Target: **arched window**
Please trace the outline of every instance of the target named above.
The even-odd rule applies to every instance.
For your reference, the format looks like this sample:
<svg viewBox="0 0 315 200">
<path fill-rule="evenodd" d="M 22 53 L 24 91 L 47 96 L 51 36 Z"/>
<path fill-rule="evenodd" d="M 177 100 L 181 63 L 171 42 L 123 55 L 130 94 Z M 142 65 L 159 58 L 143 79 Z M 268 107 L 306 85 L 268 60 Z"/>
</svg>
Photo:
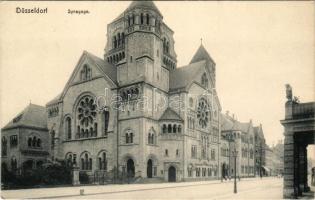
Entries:
<svg viewBox="0 0 315 200">
<path fill-rule="evenodd" d="M 141 13 L 140 18 L 140 22 L 142 25 L 144 21 L 143 14 L 143 13 Z"/>
<path fill-rule="evenodd" d="M 135 24 L 135 16 L 136 15 L 132 14 L 132 24 Z"/>
<path fill-rule="evenodd" d="M 121 36 L 119 32 L 118 35 L 118 45 L 116 46 L 120 47 L 121 41 Z"/>
<path fill-rule="evenodd" d="M 55 132 L 56 131 L 52 130 L 51 135 L 51 147 L 54 148 L 55 143 L 54 140 L 55 136 Z"/>
<path fill-rule="evenodd" d="M 87 152 L 85 153 L 81 156 L 81 169 L 84 170 L 92 170 L 92 157 L 91 159 L 89 155 Z"/>
<path fill-rule="evenodd" d="M 104 126 L 104 135 L 107 136 L 108 127 L 109 121 L 109 112 L 110 111 L 106 110 L 103 112 Z"/>
<path fill-rule="evenodd" d="M 172 125 L 170 124 L 168 124 L 168 133 L 172 133 Z"/>
<path fill-rule="evenodd" d="M 28 138 L 28 147 L 32 147 L 32 138 Z"/>
<path fill-rule="evenodd" d="M 149 14 L 147 14 L 146 17 L 146 24 L 149 25 L 150 23 L 149 19 L 150 20 Z"/>
<path fill-rule="evenodd" d="M 166 53 L 169 53 L 169 42 L 167 40 L 166 45 Z"/>
<path fill-rule="evenodd" d="M 117 40 L 115 35 L 113 39 L 113 44 L 114 48 L 117 48 Z"/>
<path fill-rule="evenodd" d="M 2 156 L 7 156 L 7 141 L 6 137 L 3 136 L 2 139 L 2 144 L 1 148 L 2 146 L 2 152 L 1 150 Z"/>
<path fill-rule="evenodd" d="M 206 75 L 206 73 L 204 73 L 201 78 L 201 82 L 202 86 L 205 86 L 203 87 L 208 88 L 208 79 Z"/>
<path fill-rule="evenodd" d="M 73 163 L 73 157 L 72 153 L 67 153 L 66 156 L 65 161 L 66 159 L 66 163 L 68 167 L 72 167 Z"/>
<path fill-rule="evenodd" d="M 106 152 L 101 152 L 103 153 L 100 153 L 98 158 L 99 164 L 99 169 L 101 170 L 105 170 L 106 172 L 107 168 L 107 161 Z"/>
<path fill-rule="evenodd" d="M 175 123 L 173 126 L 173 133 L 176 133 L 177 131 L 177 125 Z"/>
<path fill-rule="evenodd" d="M 166 124 L 163 124 L 162 132 L 165 133 L 167 132 L 167 128 Z"/>
<path fill-rule="evenodd" d="M 66 137 L 67 139 L 71 139 L 71 118 L 69 117 L 67 117 L 65 121 L 65 129 Z"/>
<path fill-rule="evenodd" d="M 37 147 L 41 147 L 41 139 L 39 137 L 37 140 Z"/>
<path fill-rule="evenodd" d="M 32 140 L 32 147 L 36 147 L 37 139 L 35 135 Z"/>
<path fill-rule="evenodd" d="M 128 17 L 128 26 L 132 25 L 131 24 L 131 19 L 129 15 Z"/>
<path fill-rule="evenodd" d="M 148 133 L 148 144 L 152 144 L 152 138 L 151 133 Z"/>
<path fill-rule="evenodd" d="M 11 160 L 11 168 L 13 171 L 17 169 L 17 161 L 15 157 L 12 157 Z"/>
<path fill-rule="evenodd" d="M 127 130 L 125 134 L 125 139 L 127 140 L 125 140 L 127 144 L 132 143 L 133 143 L 133 138 L 134 136 L 132 131 L 131 130 Z"/>
<path fill-rule="evenodd" d="M 125 41 L 125 36 L 123 32 L 122 34 L 122 45 L 124 45 Z M 123 57 L 124 57 L 124 56 L 123 55 Z"/>
<path fill-rule="evenodd" d="M 151 128 L 148 134 L 148 144 L 155 144 L 155 132 L 153 128 Z"/>
<path fill-rule="evenodd" d="M 167 39 L 163 38 L 163 52 L 166 52 L 166 40 Z M 166 61 L 163 62 L 166 63 Z"/>
</svg>

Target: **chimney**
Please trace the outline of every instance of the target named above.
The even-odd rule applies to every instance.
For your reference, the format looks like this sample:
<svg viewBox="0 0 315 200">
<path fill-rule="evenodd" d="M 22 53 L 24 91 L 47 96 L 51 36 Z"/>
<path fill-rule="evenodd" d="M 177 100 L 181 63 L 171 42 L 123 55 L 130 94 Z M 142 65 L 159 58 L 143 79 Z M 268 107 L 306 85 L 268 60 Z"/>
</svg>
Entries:
<svg viewBox="0 0 315 200">
<path fill-rule="evenodd" d="M 229 115 L 229 111 L 227 109 L 226 114 L 228 117 Z"/>
<path fill-rule="evenodd" d="M 233 114 L 232 113 L 232 118 L 235 119 L 235 115 Z"/>
</svg>

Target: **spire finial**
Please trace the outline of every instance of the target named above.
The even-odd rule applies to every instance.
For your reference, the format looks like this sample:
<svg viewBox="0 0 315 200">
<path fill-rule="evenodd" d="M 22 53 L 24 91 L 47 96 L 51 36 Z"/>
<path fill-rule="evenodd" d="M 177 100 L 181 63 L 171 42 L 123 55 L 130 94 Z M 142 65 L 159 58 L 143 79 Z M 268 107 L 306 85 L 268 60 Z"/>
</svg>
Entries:
<svg viewBox="0 0 315 200">
<path fill-rule="evenodd" d="M 201 42 L 201 46 L 202 44 L 202 38 L 200 40 Z"/>
</svg>

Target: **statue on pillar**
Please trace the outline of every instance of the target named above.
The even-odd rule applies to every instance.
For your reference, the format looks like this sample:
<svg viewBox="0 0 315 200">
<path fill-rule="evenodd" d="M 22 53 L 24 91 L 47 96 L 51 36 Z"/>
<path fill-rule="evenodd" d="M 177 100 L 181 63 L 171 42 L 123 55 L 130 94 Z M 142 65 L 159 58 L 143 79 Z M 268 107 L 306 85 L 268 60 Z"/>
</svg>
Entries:
<svg viewBox="0 0 315 200">
<path fill-rule="evenodd" d="M 286 85 L 286 97 L 288 101 L 292 101 L 292 95 L 293 97 L 292 92 L 292 86 L 291 88 L 290 84 L 286 84 L 285 87 Z"/>
</svg>

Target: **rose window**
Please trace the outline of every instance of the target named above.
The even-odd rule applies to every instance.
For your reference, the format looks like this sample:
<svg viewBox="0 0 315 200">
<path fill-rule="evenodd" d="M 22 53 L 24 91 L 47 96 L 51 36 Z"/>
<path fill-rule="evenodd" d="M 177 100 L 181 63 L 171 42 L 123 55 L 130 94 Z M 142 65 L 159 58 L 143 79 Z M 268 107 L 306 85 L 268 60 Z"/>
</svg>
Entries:
<svg viewBox="0 0 315 200">
<path fill-rule="evenodd" d="M 88 96 L 83 98 L 82 98 L 80 102 L 79 103 L 77 111 L 78 111 L 78 118 L 80 125 L 86 128 L 92 126 L 95 119 L 97 113 L 96 110 L 96 105 L 93 98 Z"/>
<path fill-rule="evenodd" d="M 208 103 L 205 99 L 203 99 L 203 98 L 199 100 L 197 110 L 197 117 L 199 122 L 199 126 L 203 128 L 206 128 L 207 126 L 207 124 L 210 118 L 209 116 L 210 116 L 209 104 Z"/>
</svg>

